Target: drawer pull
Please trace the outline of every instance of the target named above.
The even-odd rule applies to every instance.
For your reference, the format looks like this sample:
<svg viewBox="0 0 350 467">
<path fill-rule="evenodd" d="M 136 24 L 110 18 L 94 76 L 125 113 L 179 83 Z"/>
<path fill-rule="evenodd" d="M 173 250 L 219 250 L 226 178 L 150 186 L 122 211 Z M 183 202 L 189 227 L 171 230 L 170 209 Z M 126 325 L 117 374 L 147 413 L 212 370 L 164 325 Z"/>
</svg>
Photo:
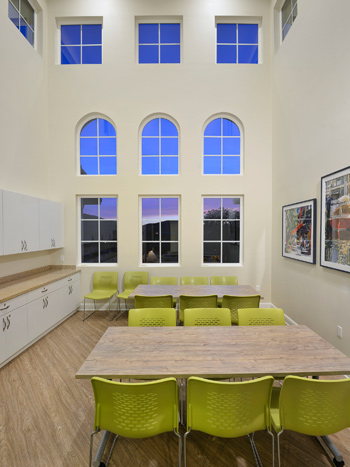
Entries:
<svg viewBox="0 0 350 467">
<path fill-rule="evenodd" d="M 7 329 L 9 329 L 11 323 L 9 318 L 10 318 L 11 315 L 9 315 L 8 317 L 7 315 L 7 320 L 8 324 L 7 325 Z"/>
<path fill-rule="evenodd" d="M 48 291 L 48 289 L 44 289 L 40 292 L 44 293 Z"/>
<path fill-rule="evenodd" d="M 3 333 L 5 331 L 6 327 L 6 323 L 4 317 L 3 319 Z"/>
<path fill-rule="evenodd" d="M 0 309 L 0 311 L 2 311 L 7 309 L 11 306 L 9 305 L 5 306 L 5 307 Z"/>
</svg>

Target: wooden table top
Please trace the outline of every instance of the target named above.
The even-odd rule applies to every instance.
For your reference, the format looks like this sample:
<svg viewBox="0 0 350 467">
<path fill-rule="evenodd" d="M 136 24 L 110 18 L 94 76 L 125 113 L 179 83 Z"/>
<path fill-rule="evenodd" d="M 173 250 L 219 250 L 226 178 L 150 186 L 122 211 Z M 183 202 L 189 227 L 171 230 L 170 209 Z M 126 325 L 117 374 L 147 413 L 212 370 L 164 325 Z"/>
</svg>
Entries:
<svg viewBox="0 0 350 467">
<path fill-rule="evenodd" d="M 158 295 L 171 295 L 175 298 L 179 298 L 180 295 L 209 295 L 216 294 L 220 299 L 224 294 L 231 295 L 255 295 L 259 293 L 252 287 L 248 285 L 138 285 L 129 296 L 129 299 L 133 299 L 137 295 L 151 296 Z"/>
<path fill-rule="evenodd" d="M 246 377 L 270 375 L 277 377 L 283 377 L 289 375 L 339 375 L 350 374 L 350 359 L 306 326 L 281 326 L 181 327 L 109 327 L 76 374 L 76 378 L 89 378 L 97 376 L 113 379 L 141 379 L 167 377 L 185 378 L 196 376 L 217 378 L 226 377 Z"/>
</svg>

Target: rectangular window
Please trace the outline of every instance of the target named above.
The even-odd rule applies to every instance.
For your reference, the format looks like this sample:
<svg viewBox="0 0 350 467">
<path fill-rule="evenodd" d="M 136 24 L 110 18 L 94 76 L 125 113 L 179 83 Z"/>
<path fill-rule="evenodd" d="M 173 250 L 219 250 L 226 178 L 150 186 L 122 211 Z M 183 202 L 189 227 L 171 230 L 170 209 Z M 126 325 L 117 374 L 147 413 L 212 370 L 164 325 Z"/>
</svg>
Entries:
<svg viewBox="0 0 350 467">
<path fill-rule="evenodd" d="M 117 197 L 94 197 L 84 198 L 80 198 L 80 204 L 81 240 L 81 263 L 117 263 Z"/>
<path fill-rule="evenodd" d="M 179 197 L 141 197 L 141 204 L 142 245 L 142 263 L 179 263 Z"/>
<path fill-rule="evenodd" d="M 35 14 L 33 8 L 27 0 L 8 0 L 8 15 L 10 19 L 32 46 L 34 47 L 34 24 Z"/>
<path fill-rule="evenodd" d="M 74 64 L 102 64 L 102 24 L 68 24 L 66 25 L 61 25 L 61 65 Z"/>
<path fill-rule="evenodd" d="M 297 16 L 297 0 L 286 0 L 283 5 L 281 11 L 282 21 L 281 19 L 282 25 L 282 39 L 283 41 Z"/>
<path fill-rule="evenodd" d="M 138 63 L 180 63 L 180 23 L 138 23 Z"/>
<path fill-rule="evenodd" d="M 203 263 L 217 263 L 228 264 L 241 263 L 241 241 L 242 197 L 203 197 Z"/>
<path fill-rule="evenodd" d="M 259 60 L 259 24 L 233 23 L 220 23 L 218 22 L 216 26 L 217 30 L 217 63 L 234 63 L 257 64 Z"/>
</svg>

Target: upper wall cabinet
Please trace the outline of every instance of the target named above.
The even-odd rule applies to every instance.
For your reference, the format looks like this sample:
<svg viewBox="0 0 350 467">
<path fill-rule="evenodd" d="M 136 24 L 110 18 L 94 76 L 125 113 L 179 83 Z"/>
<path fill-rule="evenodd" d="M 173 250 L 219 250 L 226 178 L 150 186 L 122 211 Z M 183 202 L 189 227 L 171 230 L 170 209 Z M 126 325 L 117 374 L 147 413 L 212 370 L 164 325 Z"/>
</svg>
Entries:
<svg viewBox="0 0 350 467">
<path fill-rule="evenodd" d="M 2 196 L 2 201 L 0 204 L 0 217 L 2 224 L 2 228 L 0 234 L 0 254 L 6 255 L 11 254 L 64 247 L 63 236 L 63 204 L 4 190 L 0 191 L 0 198 Z"/>
<path fill-rule="evenodd" d="M 3 250 L 5 255 L 39 250 L 39 199 L 34 197 L 3 190 Z"/>
<path fill-rule="evenodd" d="M 64 246 L 64 231 L 63 227 L 64 219 L 64 213 L 63 204 L 47 200 L 40 199 L 39 203 L 40 213 L 40 249 L 43 250 L 56 248 L 60 248 Z"/>
</svg>

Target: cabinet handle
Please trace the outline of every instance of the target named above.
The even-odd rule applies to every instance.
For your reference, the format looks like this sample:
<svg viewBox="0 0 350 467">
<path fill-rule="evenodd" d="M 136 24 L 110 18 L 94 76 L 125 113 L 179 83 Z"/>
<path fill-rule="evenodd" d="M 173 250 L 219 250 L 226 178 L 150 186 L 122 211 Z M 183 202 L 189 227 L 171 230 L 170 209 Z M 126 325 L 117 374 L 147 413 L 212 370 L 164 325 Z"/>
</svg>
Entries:
<svg viewBox="0 0 350 467">
<path fill-rule="evenodd" d="M 7 331 L 9 328 L 11 323 L 9 318 L 12 316 L 10 315 L 8 316 L 7 317 L 8 324 L 7 327 Z"/>
<path fill-rule="evenodd" d="M 43 298 L 43 309 L 45 309 L 45 298 Z"/>
<path fill-rule="evenodd" d="M 56 247 L 55 240 L 54 238 L 53 241 L 53 246 Z"/>
<path fill-rule="evenodd" d="M 28 251 L 27 244 L 27 243 L 24 239 L 24 250 L 27 251 Z"/>
<path fill-rule="evenodd" d="M 69 282 L 72 281 L 72 278 L 69 278 L 68 280 Z"/>
<path fill-rule="evenodd" d="M 11 306 L 9 305 L 5 306 L 3 307 L 5 308 L 1 308 L 0 311 L 2 311 L 7 309 Z"/>
<path fill-rule="evenodd" d="M 46 308 L 48 305 L 48 297 L 46 297 Z"/>
<path fill-rule="evenodd" d="M 21 241 L 21 251 L 25 250 L 24 249 L 24 243 L 22 239 Z"/>
<path fill-rule="evenodd" d="M 4 317 L 3 319 L 3 333 L 5 331 L 6 327 L 6 323 Z"/>
<path fill-rule="evenodd" d="M 48 291 L 48 289 L 44 289 L 40 292 L 44 293 Z"/>
</svg>

